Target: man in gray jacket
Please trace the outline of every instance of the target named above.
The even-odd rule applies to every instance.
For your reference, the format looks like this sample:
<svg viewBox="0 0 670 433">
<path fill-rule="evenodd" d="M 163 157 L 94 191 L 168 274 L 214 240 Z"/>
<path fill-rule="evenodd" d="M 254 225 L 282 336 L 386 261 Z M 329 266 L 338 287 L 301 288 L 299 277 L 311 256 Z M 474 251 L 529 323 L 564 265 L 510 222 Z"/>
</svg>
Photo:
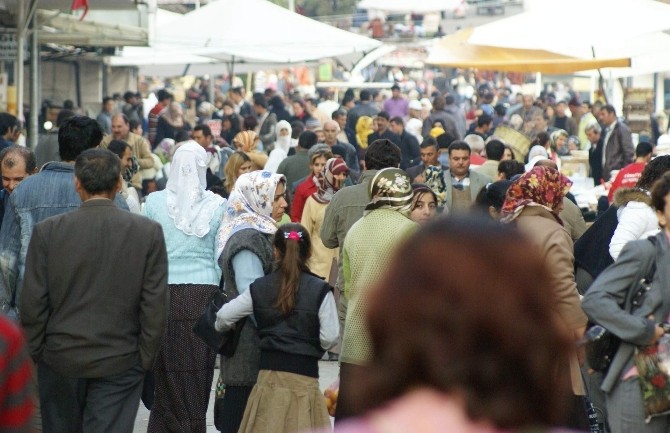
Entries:
<svg viewBox="0 0 670 433">
<path fill-rule="evenodd" d="M 83 203 L 77 210 L 47 219 L 35 226 L 28 248 L 21 302 L 21 319 L 29 345 L 31 355 L 36 364 L 44 431 L 64 432 L 132 432 L 141 394 L 145 372 L 152 368 L 165 329 L 168 305 L 167 274 L 167 254 L 161 226 L 146 218 L 118 209 L 113 200 L 121 186 L 120 161 L 112 152 L 101 149 L 89 149 L 80 154 L 75 161 L 75 188 Z"/>
</svg>

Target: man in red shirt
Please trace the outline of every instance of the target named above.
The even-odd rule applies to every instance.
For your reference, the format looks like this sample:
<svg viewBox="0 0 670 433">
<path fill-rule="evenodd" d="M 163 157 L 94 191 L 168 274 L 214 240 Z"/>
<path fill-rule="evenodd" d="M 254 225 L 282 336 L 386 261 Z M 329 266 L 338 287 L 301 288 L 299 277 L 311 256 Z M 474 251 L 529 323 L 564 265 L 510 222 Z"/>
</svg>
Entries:
<svg viewBox="0 0 670 433">
<path fill-rule="evenodd" d="M 614 195 L 617 189 L 624 188 L 631 188 L 635 186 L 643 171 L 646 165 L 651 159 L 653 151 L 653 148 L 651 144 L 647 142 L 640 142 L 637 146 L 635 152 L 635 161 L 621 169 L 613 181 L 609 190 L 608 197 L 609 204 L 613 203 Z"/>
<path fill-rule="evenodd" d="M 159 143 L 155 143 L 156 130 L 160 116 L 165 112 L 172 101 L 173 97 L 171 93 L 164 89 L 160 89 L 157 93 L 158 102 L 151 110 L 148 115 L 148 138 L 153 150 Z"/>
</svg>

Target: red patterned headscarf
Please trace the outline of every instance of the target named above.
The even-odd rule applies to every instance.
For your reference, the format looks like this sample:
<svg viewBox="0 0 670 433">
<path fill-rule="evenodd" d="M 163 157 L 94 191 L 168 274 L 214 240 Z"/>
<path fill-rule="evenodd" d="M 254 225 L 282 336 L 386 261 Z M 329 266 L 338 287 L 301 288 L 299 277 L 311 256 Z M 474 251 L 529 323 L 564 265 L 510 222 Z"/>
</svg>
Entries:
<svg viewBox="0 0 670 433">
<path fill-rule="evenodd" d="M 321 172 L 312 178 L 317 187 L 317 191 L 311 196 L 318 202 L 324 204 L 329 204 L 333 196 L 342 186 L 340 182 L 336 180 L 334 176 L 344 173 L 348 175 L 349 169 L 344 161 L 341 157 L 329 158 Z"/>
<path fill-rule="evenodd" d="M 557 221 L 562 224 L 554 210 L 562 203 L 563 199 L 570 188 L 572 181 L 555 169 L 541 166 L 534 168 L 523 175 L 511 185 L 506 194 L 505 201 L 502 208 L 502 212 L 503 216 L 502 221 L 508 223 L 514 220 L 526 206 L 539 206 L 546 209 L 556 216 Z"/>
</svg>

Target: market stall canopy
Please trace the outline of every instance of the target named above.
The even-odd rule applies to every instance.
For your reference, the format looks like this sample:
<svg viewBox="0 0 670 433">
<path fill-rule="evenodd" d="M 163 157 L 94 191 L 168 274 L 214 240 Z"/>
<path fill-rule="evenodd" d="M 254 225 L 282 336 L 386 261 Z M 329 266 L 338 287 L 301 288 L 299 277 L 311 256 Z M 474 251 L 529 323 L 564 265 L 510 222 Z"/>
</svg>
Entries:
<svg viewBox="0 0 670 433">
<path fill-rule="evenodd" d="M 373 0 L 363 0 L 359 3 L 358 8 L 363 9 L 371 9 L 399 13 L 420 13 L 439 12 L 452 10 L 461 5 L 462 0 Z"/>
<path fill-rule="evenodd" d="M 87 19 L 82 21 L 77 17 L 58 10 L 46 10 L 38 9 L 36 12 L 39 25 L 38 38 L 41 43 L 50 43 L 67 45 L 108 47 L 123 46 L 145 46 L 149 43 L 148 38 L 148 31 L 144 28 L 127 25 L 115 24 Z"/>
<path fill-rule="evenodd" d="M 607 67 L 625 67 L 630 66 L 630 59 L 626 58 L 594 59 L 577 58 L 538 49 L 521 49 L 479 45 L 470 43 L 473 29 L 465 29 L 436 41 L 433 47 L 429 48 L 429 55 L 424 63 L 442 66 L 496 70 L 515 72 L 538 72 L 552 74 L 561 74 Z"/>
<path fill-rule="evenodd" d="M 277 63 L 297 63 L 346 55 L 359 52 L 361 57 L 367 52 L 381 45 L 379 41 L 336 28 L 290 11 L 265 0 L 220 0 L 214 1 L 187 14 L 166 26 L 159 27 L 156 31 L 156 44 L 172 46 L 176 51 L 187 49 L 193 54 L 214 58 L 223 61 Z"/>
<path fill-rule="evenodd" d="M 526 0 L 527 10 L 520 14 L 475 27 L 469 42 L 473 44 L 524 49 L 541 49 L 575 57 L 605 56 L 610 48 L 615 49 L 640 35 L 670 29 L 670 4 L 652 0 Z M 618 56 L 628 56 L 620 50 Z"/>
</svg>

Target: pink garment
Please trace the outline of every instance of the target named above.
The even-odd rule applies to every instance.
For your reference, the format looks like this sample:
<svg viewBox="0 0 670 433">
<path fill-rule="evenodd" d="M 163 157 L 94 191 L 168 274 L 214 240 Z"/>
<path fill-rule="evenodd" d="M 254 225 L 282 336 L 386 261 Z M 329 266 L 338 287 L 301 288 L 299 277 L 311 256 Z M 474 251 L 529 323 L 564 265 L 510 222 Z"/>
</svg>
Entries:
<svg viewBox="0 0 670 433">
<path fill-rule="evenodd" d="M 409 393 L 386 406 L 361 419 L 346 421 L 337 425 L 334 431 L 336 433 L 441 433 L 445 432 L 454 433 L 504 433 L 508 430 L 500 430 L 485 422 L 477 422 L 470 420 L 456 398 L 428 389 L 421 389 Z M 547 433 L 571 433 L 566 430 L 548 430 Z"/>
</svg>

